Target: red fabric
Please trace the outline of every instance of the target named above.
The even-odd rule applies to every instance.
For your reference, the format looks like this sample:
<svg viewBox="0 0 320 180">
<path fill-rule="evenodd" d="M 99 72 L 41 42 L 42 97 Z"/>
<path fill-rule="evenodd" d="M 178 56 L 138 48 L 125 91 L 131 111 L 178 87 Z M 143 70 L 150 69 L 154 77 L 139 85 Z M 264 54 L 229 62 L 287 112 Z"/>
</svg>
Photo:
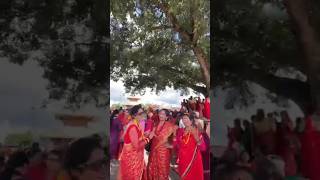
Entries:
<svg viewBox="0 0 320 180">
<path fill-rule="evenodd" d="M 196 105 L 196 109 L 199 113 L 201 109 L 200 103 L 201 102 L 197 101 Z"/>
<path fill-rule="evenodd" d="M 209 120 L 210 120 L 210 104 L 208 100 L 206 99 L 204 104 L 203 115 L 203 116 Z"/>
<path fill-rule="evenodd" d="M 179 166 L 178 168 L 180 176 L 182 175 L 187 167 L 191 161 L 195 148 L 197 145 L 195 138 L 191 134 L 189 140 L 187 144 L 182 140 L 181 142 L 180 140 L 180 148 L 178 156 L 179 158 Z M 198 149 L 194 160 L 189 171 L 185 177 L 181 179 L 184 180 L 194 180 L 195 178 L 198 180 L 203 180 L 204 178 L 203 166 L 202 161 L 202 157 L 199 149 Z M 183 139 L 187 138 L 185 134 L 184 136 L 182 136 Z"/>
<path fill-rule="evenodd" d="M 227 136 L 228 134 L 228 148 L 232 148 L 232 144 L 236 141 L 235 134 L 233 133 L 235 133 L 232 129 L 234 128 L 229 128 L 229 126 L 227 130 L 228 132 Z"/>
<path fill-rule="evenodd" d="M 137 131 L 139 137 L 141 137 L 142 133 L 139 129 L 136 124 L 130 124 L 125 134 L 124 141 L 125 141 L 119 160 L 119 167 L 118 174 L 120 179 L 125 180 L 137 180 L 146 179 L 146 175 L 145 170 L 146 167 L 144 161 L 144 149 L 142 148 L 136 149 L 130 142 L 129 134 L 128 132 L 132 129 L 130 128 L 135 128 Z"/>
<path fill-rule="evenodd" d="M 124 143 L 128 144 L 131 143 L 130 137 L 129 133 L 132 128 L 135 128 L 138 134 L 139 139 L 142 135 L 142 132 L 140 131 L 136 125 L 133 124 L 129 126 L 127 132 L 124 137 Z"/>
<path fill-rule="evenodd" d="M 146 122 L 145 127 L 145 131 L 152 131 L 153 127 L 153 120 L 152 119 L 148 119 Z"/>
<path fill-rule="evenodd" d="M 240 143 L 242 135 L 242 131 L 241 127 L 239 128 L 240 127 L 229 128 L 228 126 L 228 133 L 229 143 L 228 147 L 231 148 L 233 143 L 235 142 L 239 142 Z"/>
<path fill-rule="evenodd" d="M 178 155 L 179 149 L 179 147 L 181 143 L 181 139 L 183 134 L 183 128 L 178 128 L 176 132 L 176 141 L 173 142 L 173 144 Z"/>
<path fill-rule="evenodd" d="M 311 180 L 319 180 L 320 178 L 320 158 L 319 154 L 320 150 L 319 141 L 320 138 L 319 133 L 317 133 L 313 126 L 311 117 L 310 116 L 306 118 L 306 123 L 305 130 L 302 135 L 301 138 L 301 166 L 303 175 L 307 177 Z"/>
<path fill-rule="evenodd" d="M 293 149 L 291 148 L 287 148 L 285 152 L 282 156 L 283 159 L 285 163 L 285 175 L 288 176 L 295 176 L 297 173 L 297 166 L 295 157 L 295 153 Z"/>
<path fill-rule="evenodd" d="M 155 126 L 156 125 L 159 123 L 159 116 L 155 114 L 156 115 L 153 115 L 151 119 L 153 120 Z"/>
<path fill-rule="evenodd" d="M 204 106 L 202 102 L 200 101 L 198 101 L 197 104 L 197 110 L 199 113 L 199 117 L 203 117 L 203 112 Z"/>
<path fill-rule="evenodd" d="M 256 144 L 260 147 L 262 147 L 264 151 L 268 154 L 274 154 L 276 151 L 276 134 L 271 130 L 267 131 L 267 132 L 256 135 L 255 144 Z"/>
<path fill-rule="evenodd" d="M 279 142 L 278 143 L 278 153 L 283 159 L 285 163 L 285 172 L 286 176 L 292 176 L 296 175 L 297 171 L 297 166 L 295 156 L 296 149 L 295 148 L 292 144 L 292 143 L 296 138 L 296 137 L 293 131 L 289 129 L 287 128 L 289 127 L 285 127 L 280 130 L 280 131 L 277 138 Z"/>
<path fill-rule="evenodd" d="M 31 167 L 27 170 L 26 174 L 26 178 L 32 180 L 30 179 L 35 180 L 42 180 L 46 179 L 46 165 L 43 163 L 40 164 L 32 167 Z"/>
<path fill-rule="evenodd" d="M 170 123 L 166 122 L 165 122 L 163 126 L 163 127 L 165 127 L 160 129 L 156 128 L 156 132 L 157 136 L 154 137 L 152 141 L 150 154 L 149 155 L 148 167 L 147 168 L 148 180 L 168 180 L 170 172 L 170 171 L 171 149 L 168 149 L 164 143 L 164 142 L 168 140 L 168 136 L 171 134 L 174 127 L 174 125 Z"/>
<path fill-rule="evenodd" d="M 123 126 L 125 124 L 124 121 L 125 114 L 124 113 L 120 113 L 118 116 L 118 118 L 122 124 Z"/>
<path fill-rule="evenodd" d="M 192 111 L 195 111 L 196 109 L 196 103 L 194 102 L 190 102 L 189 104 Z"/>
</svg>

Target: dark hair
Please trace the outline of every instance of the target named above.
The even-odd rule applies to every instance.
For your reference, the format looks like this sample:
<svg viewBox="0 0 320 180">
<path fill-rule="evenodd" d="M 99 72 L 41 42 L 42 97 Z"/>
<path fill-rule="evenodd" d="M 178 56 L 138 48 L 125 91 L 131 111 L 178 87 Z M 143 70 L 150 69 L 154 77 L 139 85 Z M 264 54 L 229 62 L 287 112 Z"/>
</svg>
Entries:
<svg viewBox="0 0 320 180">
<path fill-rule="evenodd" d="M 280 114 L 282 119 L 285 120 L 289 120 L 290 119 L 289 116 L 288 112 L 284 110 L 285 111 L 281 111 Z"/>
<path fill-rule="evenodd" d="M 119 110 L 115 109 L 117 110 L 114 110 L 110 117 L 111 121 L 112 121 L 117 114 L 119 114 Z"/>
<path fill-rule="evenodd" d="M 26 153 L 22 151 L 18 151 L 11 155 L 7 163 L 6 167 L 11 168 L 15 168 L 20 167 L 24 165 L 29 162 L 28 157 Z"/>
<path fill-rule="evenodd" d="M 273 117 L 274 114 L 272 113 L 267 113 L 267 117 Z"/>
<path fill-rule="evenodd" d="M 246 126 L 250 126 L 250 122 L 246 119 L 243 120 L 243 124 L 246 128 Z"/>
<path fill-rule="evenodd" d="M 66 153 L 65 159 L 64 166 L 68 172 L 75 169 L 79 169 L 79 166 L 87 162 L 91 155 L 91 154 L 95 149 L 99 148 L 103 149 L 102 148 L 98 139 L 93 137 L 84 137 L 86 138 L 81 138 L 71 144 L 69 148 Z"/>
<path fill-rule="evenodd" d="M 183 119 L 183 116 L 188 116 L 192 124 L 192 126 L 195 126 L 195 117 L 191 115 L 190 116 L 186 113 L 184 113 L 182 117 Z"/>
<path fill-rule="evenodd" d="M 252 115 L 251 118 L 252 123 L 255 119 L 256 121 L 256 115 Z"/>
<path fill-rule="evenodd" d="M 169 117 L 170 115 L 170 111 L 169 110 L 164 108 L 165 109 L 162 109 L 158 112 L 163 111 L 165 111 L 166 116 Z"/>
<path fill-rule="evenodd" d="M 0 178 L 2 180 L 2 179 L 4 180 L 11 179 L 15 172 L 17 168 L 24 166 L 24 165 L 29 163 L 28 157 L 26 153 L 22 151 L 18 151 L 18 152 L 13 153 L 10 157 L 7 163 L 3 172 L 1 173 Z"/>
<path fill-rule="evenodd" d="M 4 156 L 0 156 L 0 163 L 4 163 L 5 161 L 5 160 Z"/>
<path fill-rule="evenodd" d="M 239 118 L 235 118 L 237 119 L 234 119 L 234 125 L 239 126 L 241 126 L 241 120 Z"/>
<path fill-rule="evenodd" d="M 257 109 L 257 115 L 256 116 L 258 121 L 263 119 L 265 116 L 264 110 L 262 109 Z"/>
<path fill-rule="evenodd" d="M 131 108 L 129 112 L 130 115 L 132 116 L 136 116 L 137 112 L 138 114 L 139 109 L 143 108 L 142 107 L 140 104 L 138 105 L 136 105 Z"/>
<path fill-rule="evenodd" d="M 196 115 L 197 117 L 196 112 L 192 111 L 190 114 L 190 119 L 196 119 Z"/>
</svg>

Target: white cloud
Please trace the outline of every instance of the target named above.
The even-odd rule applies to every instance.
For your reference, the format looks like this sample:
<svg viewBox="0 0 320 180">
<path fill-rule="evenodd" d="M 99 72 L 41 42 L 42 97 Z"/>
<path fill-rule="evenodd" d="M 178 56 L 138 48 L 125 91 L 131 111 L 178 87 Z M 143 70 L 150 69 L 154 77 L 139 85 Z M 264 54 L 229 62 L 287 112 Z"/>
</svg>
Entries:
<svg viewBox="0 0 320 180">
<path fill-rule="evenodd" d="M 147 88 L 145 93 L 141 98 L 140 102 L 143 103 L 149 103 L 167 106 L 180 106 L 181 101 L 184 99 L 189 98 L 189 96 L 199 96 L 191 91 L 190 95 L 188 96 L 181 96 L 179 91 L 169 88 L 167 88 L 167 90 L 161 92 L 157 95 L 156 93 L 151 91 L 151 89 Z M 127 93 L 125 93 L 125 89 L 124 85 L 122 81 L 114 82 L 116 81 L 110 81 L 110 105 L 117 103 L 123 103 L 127 102 L 127 97 L 131 95 Z"/>
</svg>

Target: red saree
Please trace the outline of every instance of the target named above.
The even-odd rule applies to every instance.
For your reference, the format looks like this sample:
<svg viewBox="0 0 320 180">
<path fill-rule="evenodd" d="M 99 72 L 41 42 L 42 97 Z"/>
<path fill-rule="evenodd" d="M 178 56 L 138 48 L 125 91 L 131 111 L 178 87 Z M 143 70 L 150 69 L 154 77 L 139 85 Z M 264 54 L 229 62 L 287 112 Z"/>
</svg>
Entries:
<svg viewBox="0 0 320 180">
<path fill-rule="evenodd" d="M 151 149 L 149 157 L 147 170 L 148 180 L 168 180 L 169 178 L 170 166 L 171 150 L 167 148 L 165 144 L 168 140 L 168 137 L 173 133 L 174 127 L 170 122 L 165 122 L 165 124 L 161 127 L 157 128 L 155 133 L 158 134 L 152 140 Z"/>
<path fill-rule="evenodd" d="M 203 116 L 209 120 L 210 120 L 210 102 L 206 99 L 204 104 L 203 115 Z"/>
<path fill-rule="evenodd" d="M 146 179 L 143 177 L 145 169 L 144 156 L 144 149 L 135 149 L 131 142 L 129 135 L 129 131 L 133 128 L 137 131 L 139 139 L 143 138 L 142 133 L 140 129 L 137 125 L 132 123 L 133 124 L 128 124 L 128 128 L 127 129 L 124 133 L 124 143 L 122 151 L 119 159 L 120 163 L 118 178 L 120 180 L 139 180 Z"/>
<path fill-rule="evenodd" d="M 192 180 L 196 179 L 199 180 L 203 180 L 204 178 L 204 174 L 202 160 L 201 153 L 199 148 L 197 145 L 195 138 L 189 133 L 187 134 L 182 136 L 182 140 L 180 145 L 178 157 L 179 161 L 178 166 L 179 174 L 182 180 Z"/>
<path fill-rule="evenodd" d="M 320 178 L 320 158 L 319 154 L 320 150 L 320 145 L 319 141 L 320 137 L 319 134 L 313 126 L 312 120 L 311 117 L 307 117 L 309 118 L 306 118 L 306 126 L 301 138 L 301 167 L 302 173 L 303 175 L 311 180 L 319 180 Z"/>
</svg>

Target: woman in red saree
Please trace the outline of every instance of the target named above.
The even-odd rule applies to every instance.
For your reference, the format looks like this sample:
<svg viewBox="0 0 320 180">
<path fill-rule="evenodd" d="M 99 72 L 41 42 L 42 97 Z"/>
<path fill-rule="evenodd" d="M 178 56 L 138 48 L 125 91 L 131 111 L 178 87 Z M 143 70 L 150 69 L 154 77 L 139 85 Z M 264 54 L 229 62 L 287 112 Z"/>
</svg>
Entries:
<svg viewBox="0 0 320 180">
<path fill-rule="evenodd" d="M 319 154 L 320 150 L 320 136 L 315 127 L 313 121 L 312 116 L 308 116 L 310 117 L 307 117 L 305 123 L 306 123 L 304 132 L 303 133 L 301 137 L 301 170 L 303 175 L 311 180 L 319 180 L 320 178 L 320 158 Z"/>
<path fill-rule="evenodd" d="M 299 145 L 299 141 L 297 137 L 293 131 L 293 126 L 292 122 L 289 117 L 287 119 L 282 121 L 281 124 L 281 128 L 277 131 L 279 131 L 279 137 L 277 137 L 278 143 L 278 155 L 281 156 L 285 163 L 285 175 L 288 176 L 295 176 L 297 173 L 297 165 L 296 156 L 298 149 Z"/>
<path fill-rule="evenodd" d="M 203 116 L 209 120 L 210 120 L 210 100 L 208 96 L 205 98 L 203 113 Z"/>
<path fill-rule="evenodd" d="M 131 109 L 130 114 L 133 118 L 129 123 L 126 128 L 123 135 L 124 143 L 122 151 L 119 160 L 120 164 L 119 169 L 118 180 L 139 180 L 146 179 L 145 174 L 145 168 L 146 168 L 144 160 L 144 148 L 147 142 L 148 142 L 148 138 L 145 138 L 141 129 L 139 126 L 139 123 L 136 117 L 141 110 L 141 106 L 137 105 Z"/>
<path fill-rule="evenodd" d="M 124 143 L 123 140 L 124 134 L 123 136 L 124 132 L 124 127 L 126 127 L 128 123 L 132 120 L 132 118 L 129 113 L 128 110 L 124 110 L 123 112 L 119 114 L 118 119 L 120 120 L 122 129 L 121 130 L 119 134 L 119 143 L 118 158 L 121 152 L 122 152 L 123 144 Z"/>
<path fill-rule="evenodd" d="M 150 139 L 152 138 L 151 150 L 150 153 L 148 163 L 147 171 L 148 176 L 148 180 L 168 180 L 169 178 L 170 166 L 171 152 L 171 148 L 174 148 L 173 147 L 169 141 L 169 137 L 174 134 L 177 128 L 173 124 L 168 121 L 166 121 L 168 116 L 169 111 L 164 109 L 159 112 L 159 124 L 154 128 L 149 137 Z"/>
<path fill-rule="evenodd" d="M 178 166 L 179 174 L 182 180 L 192 180 L 196 179 L 199 180 L 203 180 L 204 178 L 204 174 L 201 154 L 200 150 L 200 146 L 202 141 L 199 131 L 195 128 L 195 123 L 194 121 L 192 122 L 187 114 L 185 114 L 182 119 L 182 121 L 185 127 L 184 130 L 181 141 L 180 141 L 178 158 L 179 158 Z"/>
</svg>

